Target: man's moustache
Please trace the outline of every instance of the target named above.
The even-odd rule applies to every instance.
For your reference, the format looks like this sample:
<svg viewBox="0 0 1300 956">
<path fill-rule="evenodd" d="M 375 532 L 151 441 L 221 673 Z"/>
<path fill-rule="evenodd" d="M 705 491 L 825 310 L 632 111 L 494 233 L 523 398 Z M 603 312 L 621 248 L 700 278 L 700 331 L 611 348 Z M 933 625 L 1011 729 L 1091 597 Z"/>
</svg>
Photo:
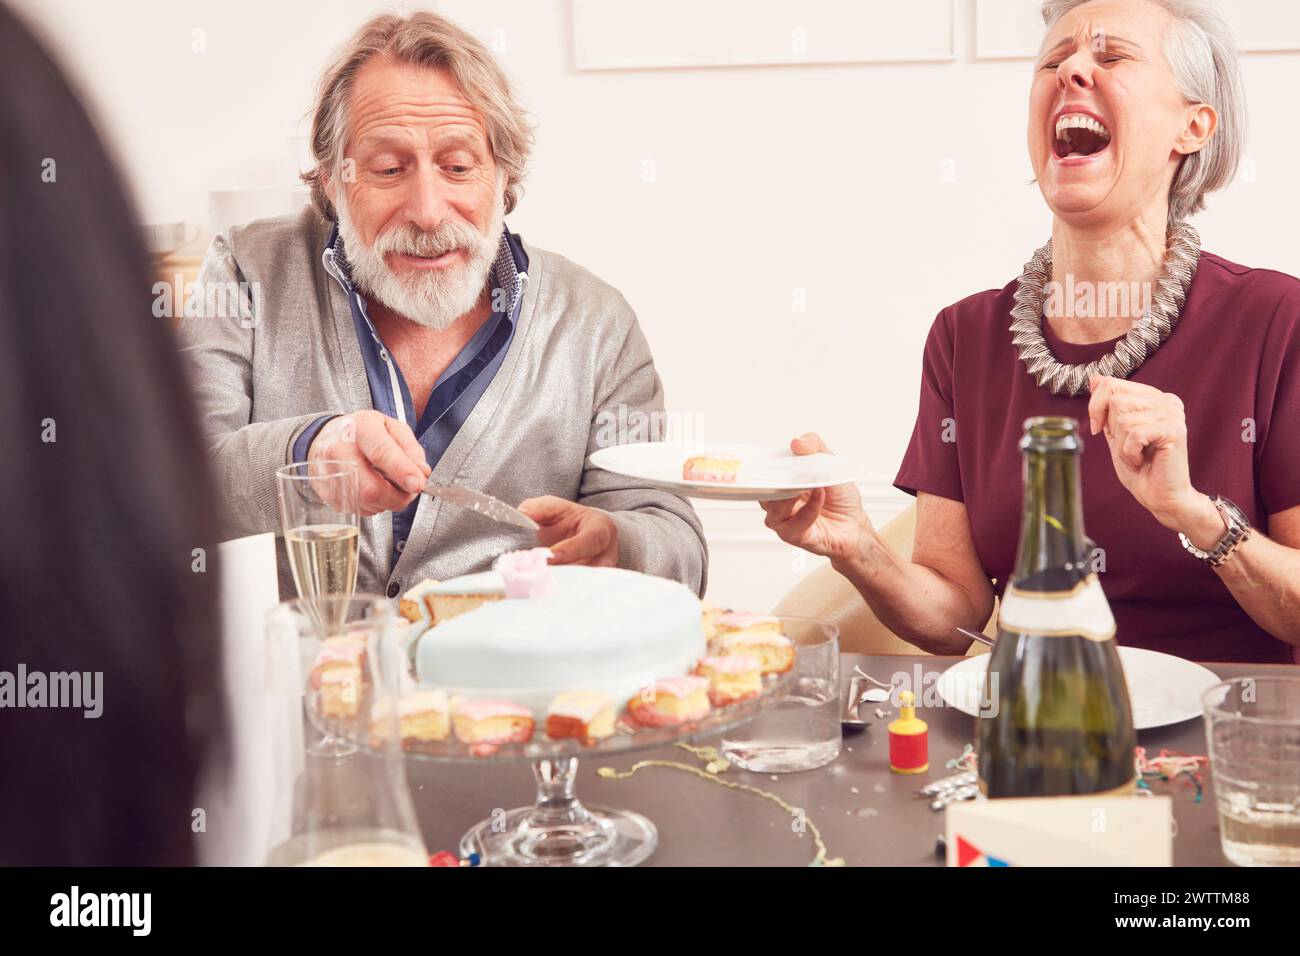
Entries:
<svg viewBox="0 0 1300 956">
<path fill-rule="evenodd" d="M 465 242 L 458 242 L 451 244 L 439 244 L 430 246 L 404 241 L 400 241 L 395 243 L 379 245 L 382 254 L 395 253 L 430 257 L 437 256 L 456 251 L 472 252 L 473 248 Z"/>
</svg>

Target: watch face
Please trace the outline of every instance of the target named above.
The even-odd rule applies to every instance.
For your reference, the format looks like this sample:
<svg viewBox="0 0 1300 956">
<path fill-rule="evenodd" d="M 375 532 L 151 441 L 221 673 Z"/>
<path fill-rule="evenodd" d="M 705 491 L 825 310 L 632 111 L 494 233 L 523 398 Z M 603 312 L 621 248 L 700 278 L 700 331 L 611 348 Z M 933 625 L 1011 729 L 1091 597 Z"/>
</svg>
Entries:
<svg viewBox="0 0 1300 956">
<path fill-rule="evenodd" d="M 1242 510 L 1232 501 L 1222 496 L 1217 496 L 1216 502 L 1232 519 L 1240 528 L 1250 528 L 1252 525 Z"/>
</svg>

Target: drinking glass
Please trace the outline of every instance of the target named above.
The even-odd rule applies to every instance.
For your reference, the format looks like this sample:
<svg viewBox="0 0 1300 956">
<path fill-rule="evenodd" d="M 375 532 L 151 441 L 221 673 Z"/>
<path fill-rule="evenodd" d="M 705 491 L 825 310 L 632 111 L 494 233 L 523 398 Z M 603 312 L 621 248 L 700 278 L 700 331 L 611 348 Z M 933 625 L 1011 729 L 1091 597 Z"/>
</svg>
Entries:
<svg viewBox="0 0 1300 956">
<path fill-rule="evenodd" d="M 301 699 L 306 750 L 303 771 L 293 786 L 290 837 L 269 852 L 267 865 L 426 866 L 427 856 L 410 797 L 400 745 L 398 709 L 390 704 L 401 691 L 404 659 L 397 642 L 396 616 L 391 603 L 379 595 L 321 598 L 328 617 L 340 623 L 331 638 L 363 649 L 359 667 L 347 655 L 325 654 L 315 613 L 301 600 L 284 602 L 268 614 L 269 659 L 280 661 L 293 673 L 286 679 L 290 692 Z M 330 692 L 321 678 L 326 670 L 356 670 Z"/>
<path fill-rule="evenodd" d="M 1300 866 L 1300 677 L 1240 677 L 1214 686 L 1203 697 L 1209 758 L 1220 821 L 1221 844 L 1225 857 L 1240 866 Z"/>
<path fill-rule="evenodd" d="M 281 649 L 271 660 L 292 661 L 293 675 L 287 675 L 290 692 L 301 696 L 308 754 L 338 758 L 356 753 L 358 741 L 369 732 L 368 714 L 372 704 L 396 678 L 376 671 L 379 666 L 389 667 L 373 646 L 382 638 L 391 641 L 396 649 L 397 633 L 396 615 L 392 603 L 379 595 L 325 596 L 309 602 L 302 599 L 283 602 L 267 614 L 267 638 L 271 647 Z"/>
<path fill-rule="evenodd" d="M 762 712 L 750 722 L 725 733 L 721 740 L 721 751 L 730 762 L 744 769 L 765 773 L 794 772 L 821 767 L 838 757 L 842 742 L 839 685 L 838 627 L 814 619 L 781 616 L 782 631 L 796 644 L 794 671 L 788 690 L 763 708 Z"/>
<path fill-rule="evenodd" d="M 291 569 L 300 599 L 313 603 L 325 596 L 350 596 L 356 586 L 359 544 L 358 475 L 356 462 L 324 460 L 290 465 L 276 471 L 282 528 Z M 337 623 L 322 618 L 321 627 L 328 628 Z"/>
</svg>

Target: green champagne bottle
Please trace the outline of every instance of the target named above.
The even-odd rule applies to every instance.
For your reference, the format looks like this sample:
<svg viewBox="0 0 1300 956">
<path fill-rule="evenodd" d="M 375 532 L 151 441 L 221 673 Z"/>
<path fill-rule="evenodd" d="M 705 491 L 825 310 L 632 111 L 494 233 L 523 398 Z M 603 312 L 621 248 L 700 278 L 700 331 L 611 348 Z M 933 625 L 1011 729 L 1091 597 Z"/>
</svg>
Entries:
<svg viewBox="0 0 1300 956">
<path fill-rule="evenodd" d="M 978 721 L 978 765 L 981 790 L 991 798 L 1131 792 L 1136 782 L 1134 751 L 1136 740 L 1128 691 L 1116 645 L 1114 619 L 1093 566 L 1093 550 L 1083 531 L 1079 465 L 1082 444 L 1076 420 L 1060 416 L 1027 419 L 1022 440 L 1024 491 L 1021 532 L 1015 569 L 1000 604 L 998 639 L 989 657 L 986 688 L 987 712 Z"/>
</svg>

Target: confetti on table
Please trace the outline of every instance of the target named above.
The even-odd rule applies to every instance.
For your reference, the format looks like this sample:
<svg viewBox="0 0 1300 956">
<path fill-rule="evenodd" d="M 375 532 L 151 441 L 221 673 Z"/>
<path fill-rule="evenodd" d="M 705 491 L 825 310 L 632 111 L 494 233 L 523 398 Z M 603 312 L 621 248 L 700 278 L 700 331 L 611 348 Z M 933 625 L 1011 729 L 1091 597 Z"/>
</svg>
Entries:
<svg viewBox="0 0 1300 956">
<path fill-rule="evenodd" d="M 1137 785 L 1143 790 L 1150 792 L 1150 780 L 1176 781 L 1179 777 L 1185 777 L 1189 786 L 1195 789 L 1195 802 L 1199 804 L 1202 800 L 1203 784 L 1201 769 L 1208 765 L 1208 757 L 1203 755 L 1191 755 L 1177 751 L 1172 751 L 1162 748 L 1158 756 L 1148 758 L 1144 747 L 1139 746 L 1135 750 L 1135 761 L 1140 778 Z"/>
<path fill-rule="evenodd" d="M 619 771 L 609 767 L 598 768 L 597 773 L 602 779 L 621 780 L 632 778 L 638 771 L 651 767 L 659 767 L 683 771 L 730 789 L 747 792 L 772 801 L 792 815 L 802 815 L 803 822 L 813 839 L 817 852 L 809 866 L 844 866 L 843 858 L 830 858 L 819 829 L 807 815 L 775 794 L 747 784 L 727 781 L 719 778 L 718 774 L 725 772 L 730 766 L 726 760 L 720 757 L 714 747 L 698 747 L 679 742 L 677 746 L 691 753 L 706 764 L 703 769 L 675 761 L 651 759 L 636 762 L 626 771 Z"/>
<path fill-rule="evenodd" d="M 1208 766 L 1208 757 L 1204 755 L 1192 755 L 1162 748 L 1157 756 L 1148 757 L 1146 748 L 1139 746 L 1134 750 L 1135 764 L 1138 775 L 1137 787 L 1140 794 L 1151 794 L 1150 782 L 1156 781 L 1177 782 L 1181 777 L 1195 792 L 1195 803 L 1201 803 L 1203 794 L 1203 781 L 1202 770 Z M 966 772 L 976 771 L 978 762 L 973 746 L 967 743 L 960 755 L 947 761 L 945 766 L 951 770 Z"/>
<path fill-rule="evenodd" d="M 975 771 L 977 764 L 977 759 L 973 744 L 967 743 L 959 756 L 948 760 L 945 765 L 947 769 L 965 772 L 966 771 Z"/>
</svg>

